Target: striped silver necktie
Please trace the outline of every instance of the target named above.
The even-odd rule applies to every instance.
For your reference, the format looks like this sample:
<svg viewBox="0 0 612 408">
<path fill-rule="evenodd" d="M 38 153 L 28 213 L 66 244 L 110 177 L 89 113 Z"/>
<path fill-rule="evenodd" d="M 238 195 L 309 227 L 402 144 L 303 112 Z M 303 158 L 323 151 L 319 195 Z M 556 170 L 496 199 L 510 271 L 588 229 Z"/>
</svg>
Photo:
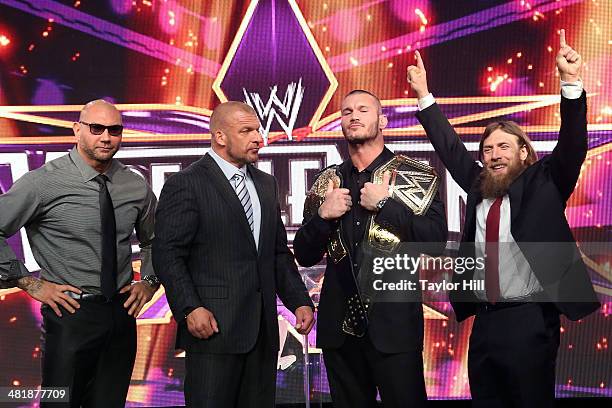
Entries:
<svg viewBox="0 0 612 408">
<path fill-rule="evenodd" d="M 245 214 L 252 232 L 254 231 L 254 222 L 253 209 L 250 196 L 246 186 L 245 175 L 241 173 L 236 173 L 232 178 L 234 182 L 234 187 L 239 200 L 244 208 Z"/>
</svg>

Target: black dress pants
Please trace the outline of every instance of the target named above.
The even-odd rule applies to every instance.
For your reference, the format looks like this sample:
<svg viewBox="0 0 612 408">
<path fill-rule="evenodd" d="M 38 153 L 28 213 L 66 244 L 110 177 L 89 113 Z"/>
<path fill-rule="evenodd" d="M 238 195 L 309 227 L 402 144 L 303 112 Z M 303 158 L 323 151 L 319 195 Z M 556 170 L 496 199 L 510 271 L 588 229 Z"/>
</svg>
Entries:
<svg viewBox="0 0 612 408">
<path fill-rule="evenodd" d="M 136 320 L 128 314 L 123 304 L 127 298 L 127 294 L 117 295 L 113 301 L 105 303 L 99 301 L 83 299 L 78 300 L 80 307 L 73 315 L 62 308 L 62 317 L 58 317 L 49 306 L 43 305 L 41 311 L 43 319 L 42 336 L 42 387 L 69 387 L 70 403 L 41 403 L 41 407 L 124 407 L 131 378 L 136 352 Z"/>
<path fill-rule="evenodd" d="M 550 408 L 554 407 L 555 387 L 555 368 L 557 352 L 559 345 L 560 327 L 559 314 L 552 303 L 524 303 L 519 305 L 488 310 L 481 307 L 475 318 L 469 343 L 468 366 L 469 381 L 472 397 L 472 407 L 477 408 Z"/>
<path fill-rule="evenodd" d="M 401 408 L 425 407 L 427 398 L 424 379 L 422 351 L 418 350 L 390 354 L 381 352 L 375 349 L 367 335 L 362 338 L 358 338 L 347 335 L 345 341 L 339 349 L 323 349 L 323 355 L 334 408 L 366 408 L 377 407 L 376 396 L 379 391 L 384 408 L 396 407 Z"/>
<path fill-rule="evenodd" d="M 186 407 L 201 408 L 230 408 L 234 407 L 245 408 L 274 408 L 275 404 L 276 378 L 278 351 L 271 347 L 268 334 L 262 316 L 258 337 L 254 348 L 247 353 L 233 354 L 219 354 L 192 352 L 187 351 L 185 360 L 186 370 L 184 389 Z"/>
</svg>

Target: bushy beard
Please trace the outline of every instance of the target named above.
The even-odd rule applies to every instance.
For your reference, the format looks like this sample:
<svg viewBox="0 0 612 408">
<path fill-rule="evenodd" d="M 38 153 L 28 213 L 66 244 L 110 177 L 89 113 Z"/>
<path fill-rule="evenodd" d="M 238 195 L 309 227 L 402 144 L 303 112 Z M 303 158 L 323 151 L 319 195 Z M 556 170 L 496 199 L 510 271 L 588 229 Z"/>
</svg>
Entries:
<svg viewBox="0 0 612 408">
<path fill-rule="evenodd" d="M 489 167 L 485 167 L 481 170 L 480 177 L 480 189 L 482 197 L 492 199 L 502 197 L 506 195 L 510 186 L 527 167 L 519 161 L 514 161 L 508 165 L 508 172 L 502 176 L 494 176 L 488 168 Z"/>
</svg>

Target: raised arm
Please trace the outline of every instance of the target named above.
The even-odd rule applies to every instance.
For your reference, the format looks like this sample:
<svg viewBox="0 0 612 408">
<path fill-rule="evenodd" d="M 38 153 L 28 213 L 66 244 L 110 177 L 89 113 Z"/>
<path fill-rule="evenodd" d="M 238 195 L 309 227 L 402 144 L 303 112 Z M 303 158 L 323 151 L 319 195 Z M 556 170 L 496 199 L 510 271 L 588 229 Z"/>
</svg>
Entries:
<svg viewBox="0 0 612 408">
<path fill-rule="evenodd" d="M 556 57 L 556 64 L 561 78 L 562 94 L 560 109 L 561 115 L 561 125 L 558 142 L 550 157 L 550 166 L 552 178 L 563 198 L 567 200 L 573 191 L 579 176 L 581 166 L 585 159 L 588 148 L 587 121 L 586 116 L 587 106 L 585 93 L 582 89 L 582 82 L 580 77 L 582 65 L 582 57 L 566 43 L 565 30 L 560 31 L 560 47 Z"/>
<path fill-rule="evenodd" d="M 445 116 L 440 110 L 428 88 L 425 67 L 419 51 L 415 51 L 416 65 L 410 65 L 407 70 L 407 80 L 419 100 L 419 111 L 416 116 L 424 128 L 429 139 L 437 153 L 453 178 L 466 193 L 480 173 L 481 168 L 467 150 Z"/>
</svg>

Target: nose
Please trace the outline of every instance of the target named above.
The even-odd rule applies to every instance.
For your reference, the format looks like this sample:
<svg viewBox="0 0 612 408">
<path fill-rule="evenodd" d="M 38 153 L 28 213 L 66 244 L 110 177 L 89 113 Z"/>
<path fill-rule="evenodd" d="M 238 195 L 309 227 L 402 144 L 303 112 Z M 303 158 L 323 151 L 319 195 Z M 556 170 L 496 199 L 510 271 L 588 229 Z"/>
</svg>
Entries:
<svg viewBox="0 0 612 408">
<path fill-rule="evenodd" d="M 110 142 L 111 139 L 109 134 L 108 129 L 105 129 L 101 135 L 101 140 L 105 142 Z"/>
<path fill-rule="evenodd" d="M 263 135 L 262 137 L 262 133 L 260 130 L 256 130 L 258 131 L 255 131 L 255 135 L 256 135 L 255 139 L 255 143 L 259 144 L 258 145 L 258 146 L 262 146 L 264 142 Z"/>
<path fill-rule="evenodd" d="M 500 154 L 501 150 L 497 147 L 494 146 L 492 149 L 491 154 L 491 158 L 492 160 L 496 160 L 500 158 L 501 156 Z"/>
</svg>

